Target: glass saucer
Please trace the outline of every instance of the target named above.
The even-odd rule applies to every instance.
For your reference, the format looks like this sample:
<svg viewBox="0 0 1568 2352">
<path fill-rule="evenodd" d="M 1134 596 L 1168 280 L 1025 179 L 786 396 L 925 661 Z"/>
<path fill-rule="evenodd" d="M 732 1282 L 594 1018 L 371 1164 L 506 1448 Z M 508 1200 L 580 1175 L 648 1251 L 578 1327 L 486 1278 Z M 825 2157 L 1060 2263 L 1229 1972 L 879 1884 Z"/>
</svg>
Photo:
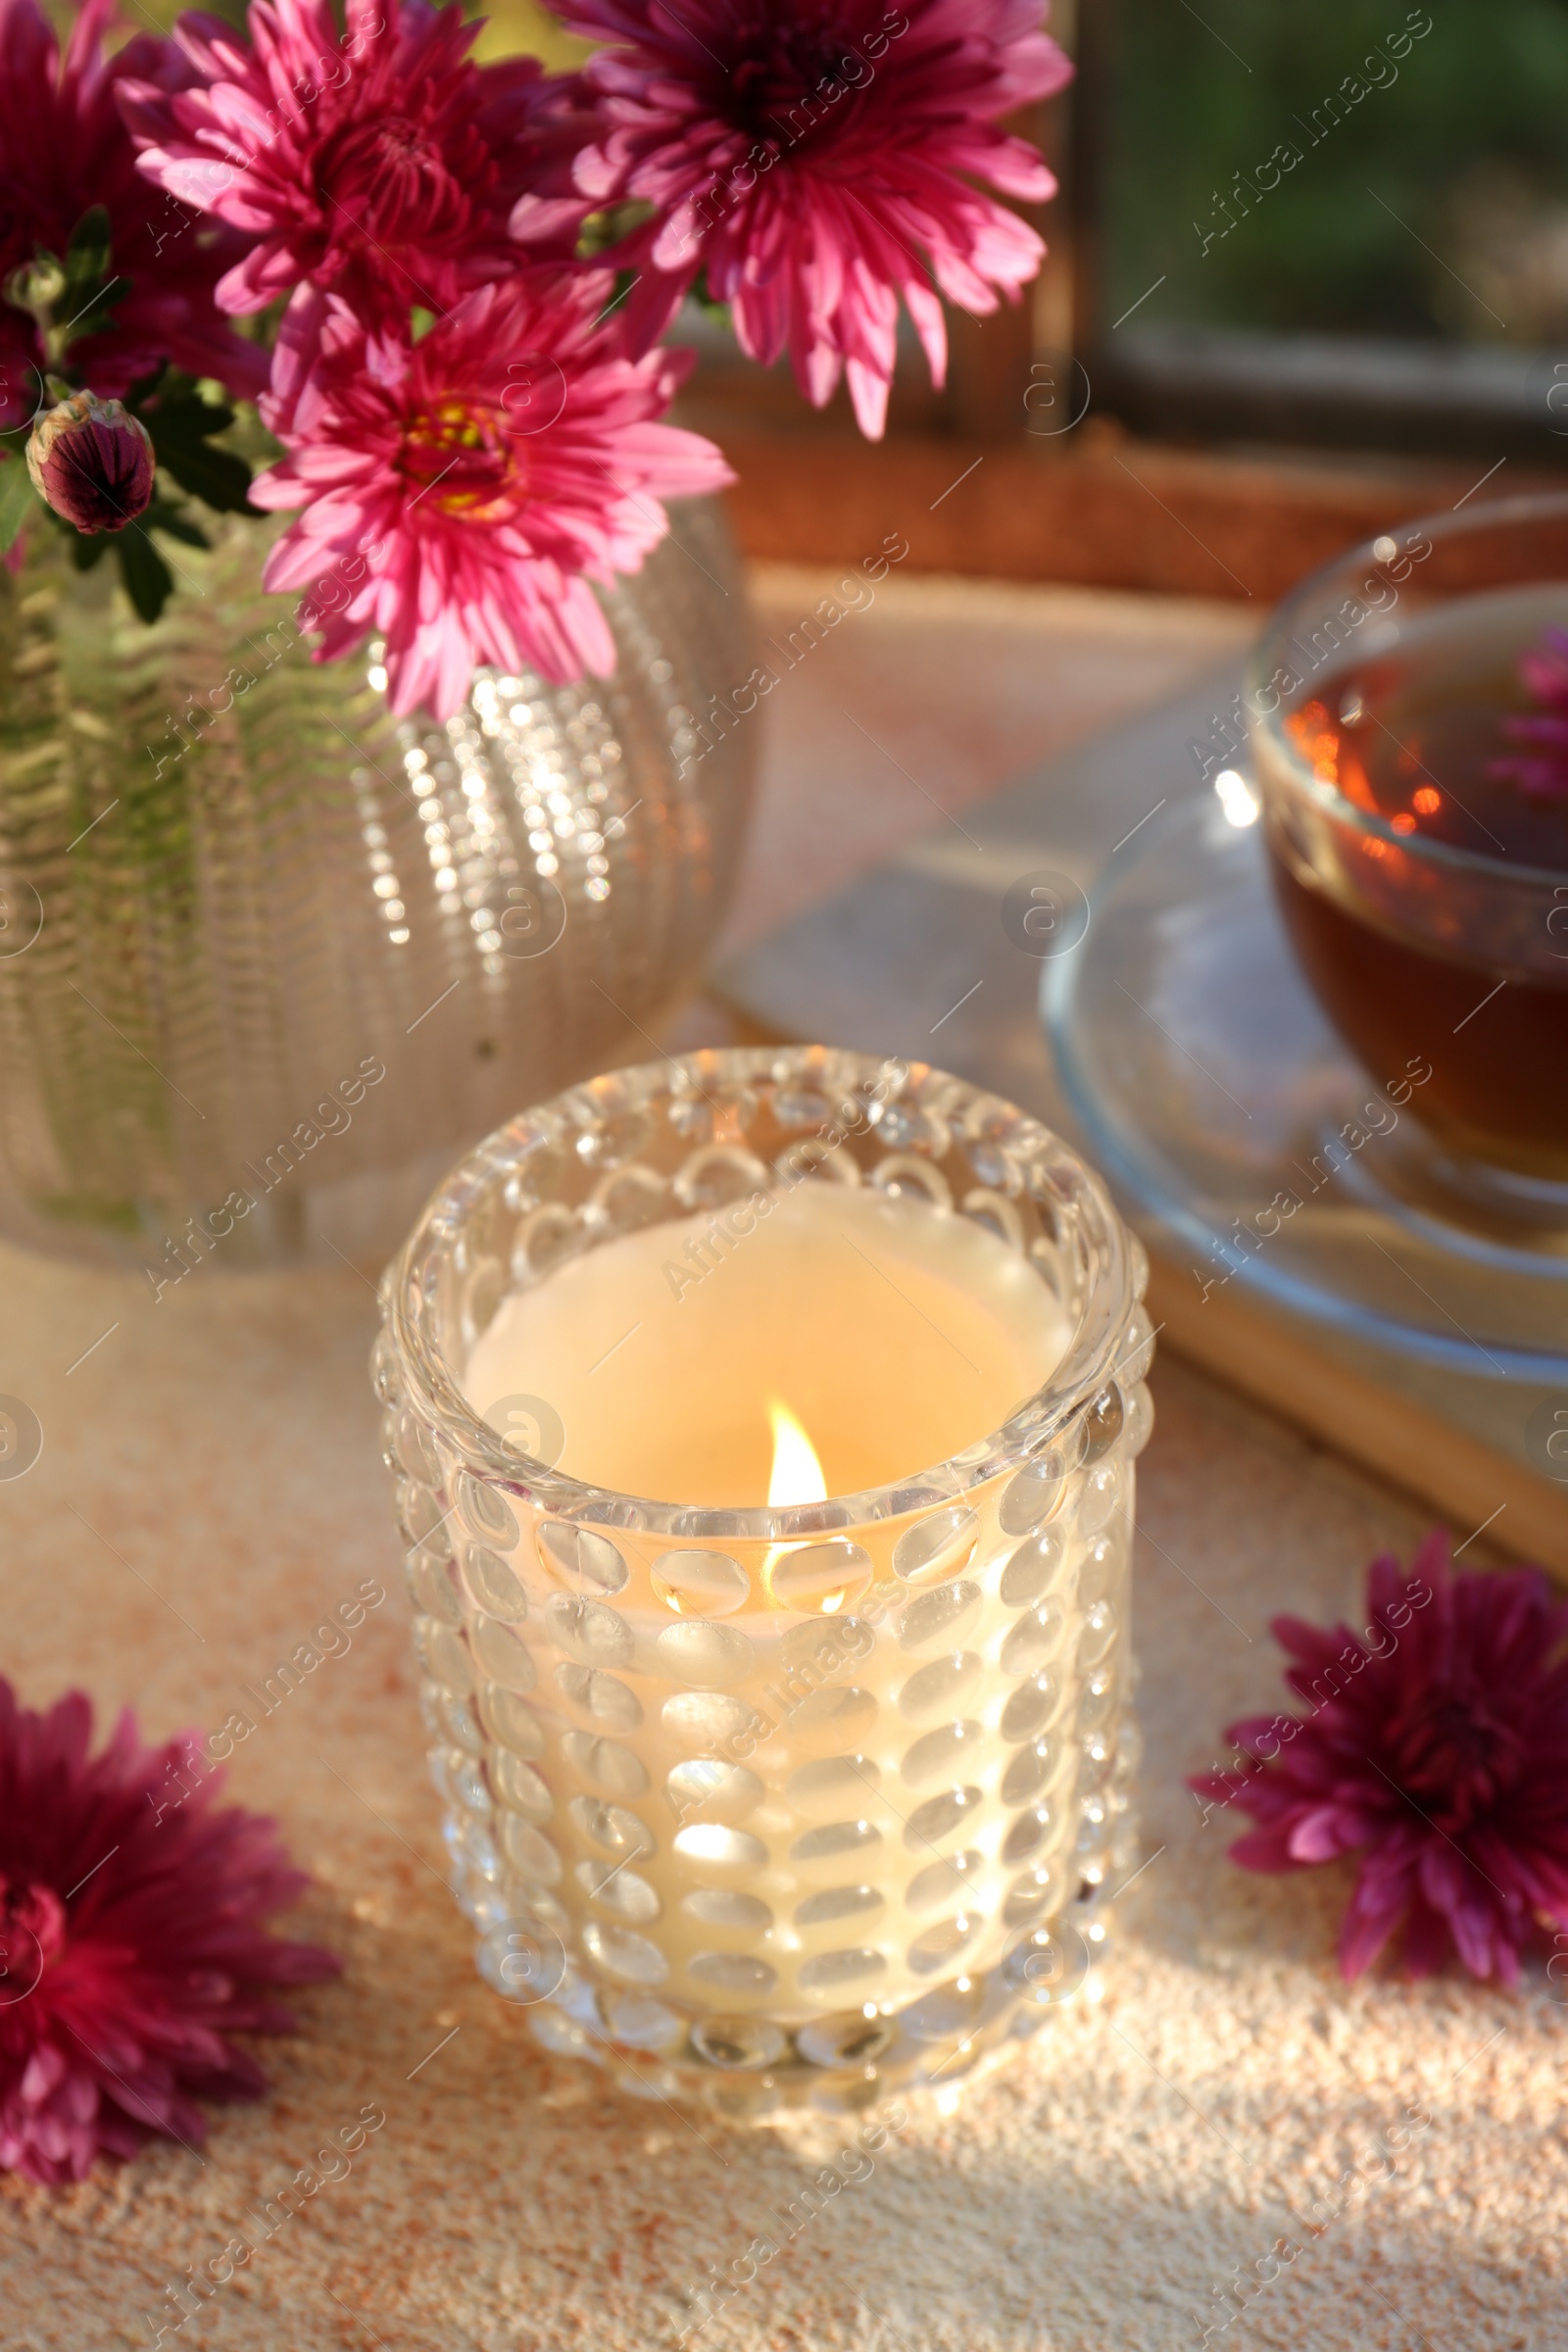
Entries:
<svg viewBox="0 0 1568 2352">
<path fill-rule="evenodd" d="M 1232 770 L 1215 793 L 1183 802 L 1143 829 L 1135 855 L 1119 857 L 1091 893 L 1091 922 L 1077 947 L 1045 962 L 1040 1000 L 1063 1088 L 1093 1155 L 1133 1205 L 1150 1240 L 1208 1297 L 1232 1283 L 1382 1348 L 1469 1374 L 1548 1383 L 1568 1380 L 1568 1190 L 1448 1160 L 1412 1115 L 1420 1074 L 1365 1072 L 1328 1024 L 1295 965 L 1272 896 L 1255 802 Z"/>
</svg>

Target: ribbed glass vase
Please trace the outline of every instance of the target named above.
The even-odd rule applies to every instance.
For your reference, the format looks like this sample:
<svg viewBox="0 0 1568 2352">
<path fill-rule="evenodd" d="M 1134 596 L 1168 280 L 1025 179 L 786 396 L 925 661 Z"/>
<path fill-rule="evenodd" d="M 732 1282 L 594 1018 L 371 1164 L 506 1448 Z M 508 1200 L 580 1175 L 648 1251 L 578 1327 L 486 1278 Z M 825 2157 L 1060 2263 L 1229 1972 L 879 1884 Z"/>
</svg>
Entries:
<svg viewBox="0 0 1568 2352">
<path fill-rule="evenodd" d="M 112 563 L 75 572 L 62 535 L 34 527 L 18 570 L 0 576 L 0 1234 L 50 1250 L 141 1263 L 154 1287 L 209 1256 L 228 1265 L 385 1255 L 453 1153 L 515 1109 L 616 1056 L 688 984 L 721 917 L 750 796 L 755 729 L 699 727 L 704 710 L 745 679 L 751 661 L 744 596 L 720 509 L 691 501 L 641 573 L 603 596 L 619 656 L 613 677 L 557 689 L 530 672 L 480 671 L 464 710 L 445 724 L 389 715 L 375 661 L 313 664 L 292 600 L 260 593 L 261 564 L 276 522 L 228 518 L 209 551 L 178 550 L 178 590 L 152 627 L 132 614 Z"/>
</svg>

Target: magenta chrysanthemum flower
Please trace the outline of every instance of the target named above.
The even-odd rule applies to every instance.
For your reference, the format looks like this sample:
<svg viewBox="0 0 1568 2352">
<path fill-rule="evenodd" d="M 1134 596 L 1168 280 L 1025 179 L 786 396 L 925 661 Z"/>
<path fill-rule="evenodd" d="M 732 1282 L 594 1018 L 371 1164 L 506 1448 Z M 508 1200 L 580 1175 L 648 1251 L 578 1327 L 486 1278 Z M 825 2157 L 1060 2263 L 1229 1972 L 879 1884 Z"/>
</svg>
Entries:
<svg viewBox="0 0 1568 2352">
<path fill-rule="evenodd" d="M 1487 773 L 1495 780 L 1515 782 L 1531 798 L 1568 801 L 1568 628 L 1548 627 L 1541 643 L 1521 656 L 1518 666 L 1521 684 L 1542 708 L 1541 715 L 1511 716 L 1503 720 L 1503 732 L 1511 741 L 1530 748 L 1526 756 L 1491 760 Z"/>
<path fill-rule="evenodd" d="M 350 0 L 342 33 L 325 0 L 255 0 L 249 11 L 252 45 L 217 17 L 188 14 L 175 27 L 193 86 L 172 91 L 132 84 L 124 101 L 146 174 L 185 203 L 230 223 L 257 242 L 218 288 L 220 304 L 235 313 L 256 312 L 304 283 L 341 294 L 377 318 L 406 317 L 411 305 L 444 312 L 466 291 L 514 266 L 518 257 L 508 236 L 508 214 L 525 189 L 570 196 L 570 161 L 587 128 L 573 114 L 574 78 L 546 76 L 537 59 L 522 57 L 480 68 L 468 56 L 480 26 L 465 23 L 459 4 L 431 8 L 425 0 Z M 565 208 L 572 227 L 588 208 L 577 199 Z"/>
<path fill-rule="evenodd" d="M 396 335 L 377 340 L 345 305 L 331 299 L 311 372 L 263 409 L 289 455 L 252 486 L 257 505 L 306 511 L 273 550 L 264 579 L 270 590 L 311 588 L 321 660 L 347 653 L 372 629 L 385 637 L 390 703 L 401 713 L 423 703 L 440 718 L 462 703 L 474 662 L 531 666 L 557 682 L 614 668 L 613 639 L 588 580 L 635 570 L 668 527 L 661 498 L 714 490 L 732 478 L 717 449 L 698 435 L 658 422 L 690 358 L 660 350 L 632 363 L 613 329 L 594 324 L 604 294 L 594 279 L 539 270 L 476 290 L 413 347 Z"/>
<path fill-rule="evenodd" d="M 204 1765 L 195 1734 L 144 1748 L 126 1710 L 100 1755 L 88 1756 L 93 1709 L 83 1692 L 71 1692 L 42 1714 L 19 1706 L 9 1682 L 0 1679 L 0 2163 L 50 2184 L 84 2178 L 98 2152 L 125 2158 L 155 2134 L 200 2143 L 206 2124 L 195 2099 L 255 2099 L 268 2087 L 260 2067 L 228 2034 L 293 2031 L 293 2015 L 258 1988 L 318 1981 L 341 1965 L 327 1950 L 268 1936 L 261 1920 L 295 1901 L 308 1880 L 288 1863 L 269 1820 L 233 1808 L 211 1810 L 220 1776 Z"/>
<path fill-rule="evenodd" d="M 577 159 L 577 185 L 595 201 L 643 200 L 656 210 L 622 251 L 641 278 L 629 301 L 635 338 L 649 343 L 662 331 L 700 270 L 712 296 L 730 305 L 741 348 L 769 365 L 788 347 L 802 391 L 821 406 L 845 373 L 861 429 L 880 436 L 893 370 L 899 295 L 905 299 L 939 385 L 946 369 L 946 334 L 937 290 L 969 313 L 989 313 L 1035 275 L 1045 249 L 1035 231 L 976 183 L 1030 201 L 1052 196 L 1056 184 L 1034 148 L 996 127 L 1000 117 L 1063 87 L 1072 68 L 1041 28 L 1045 0 L 813 0 L 786 9 L 738 0 L 567 0 L 559 12 L 571 31 L 607 44 L 584 69 L 610 130 Z M 524 198 L 513 218 L 518 236 L 554 227 L 551 212 Z"/>
<path fill-rule="evenodd" d="M 40 249 L 62 261 L 83 218 L 97 205 L 108 211 L 114 284 L 110 324 L 71 342 L 70 366 L 94 392 L 117 397 L 168 360 L 195 376 L 216 376 L 235 393 L 254 394 L 267 382 L 267 355 L 235 333 L 216 313 L 212 289 L 244 251 L 245 239 L 172 203 L 137 171 L 135 149 L 119 112 L 118 93 L 127 78 L 155 87 L 177 74 L 179 62 L 170 44 L 141 33 L 108 56 L 103 41 L 115 23 L 114 0 L 84 0 L 62 57 L 54 29 L 33 0 L 0 0 L 0 430 L 16 429 L 35 411 L 42 394 L 43 351 L 34 318 L 3 293 L 15 274 L 35 262 Z"/>
<path fill-rule="evenodd" d="M 1404 1965 L 1411 1976 L 1430 1973 L 1453 1950 L 1473 1976 L 1516 1983 L 1521 1951 L 1549 1925 L 1568 1926 L 1568 1607 L 1553 1601 L 1540 1570 L 1451 1574 L 1446 1535 L 1437 1530 L 1420 1547 L 1406 1576 L 1391 1554 L 1370 1565 L 1366 1636 L 1280 1616 L 1270 1629 L 1296 1661 L 1285 1679 L 1310 1714 L 1247 1718 L 1225 1735 L 1250 1759 L 1248 1769 L 1196 1775 L 1189 1785 L 1217 1803 L 1238 1805 L 1261 1825 L 1231 1846 L 1232 1859 L 1250 1870 L 1284 1872 L 1358 1852 L 1358 1882 L 1341 1933 L 1341 1968 L 1348 1979 L 1362 1973 L 1401 1928 Z"/>
</svg>

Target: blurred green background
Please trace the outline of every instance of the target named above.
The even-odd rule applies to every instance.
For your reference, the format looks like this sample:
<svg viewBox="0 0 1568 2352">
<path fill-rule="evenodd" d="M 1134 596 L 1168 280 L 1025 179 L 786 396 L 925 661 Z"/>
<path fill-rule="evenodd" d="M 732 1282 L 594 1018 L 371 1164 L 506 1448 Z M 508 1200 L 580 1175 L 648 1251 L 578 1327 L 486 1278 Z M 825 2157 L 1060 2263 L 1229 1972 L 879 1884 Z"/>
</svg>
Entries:
<svg viewBox="0 0 1568 2352">
<path fill-rule="evenodd" d="M 483 15 L 487 24 L 474 52 L 482 60 L 524 51 L 541 56 L 553 69 L 562 70 L 577 64 L 589 53 L 588 46 L 565 35 L 550 13 L 535 0 L 489 0 L 488 6 L 469 1 L 465 13 L 469 16 Z"/>
<path fill-rule="evenodd" d="M 1332 129 L 1322 103 L 1388 41 L 1408 26 L 1403 0 L 1116 0 L 1102 120 L 1104 221 L 1102 310 L 1107 325 L 1163 274 L 1165 282 L 1137 312 L 1139 326 L 1176 323 L 1547 345 L 1568 339 L 1568 6 L 1561 0 L 1436 0 L 1409 13 L 1433 28 L 1379 73 L 1398 79 L 1367 91 Z M 1302 159 L 1272 193 L 1230 195 L 1238 171 L 1250 179 L 1283 140 L 1295 143 Z M 1215 231 L 1205 254 L 1200 229 Z"/>
</svg>

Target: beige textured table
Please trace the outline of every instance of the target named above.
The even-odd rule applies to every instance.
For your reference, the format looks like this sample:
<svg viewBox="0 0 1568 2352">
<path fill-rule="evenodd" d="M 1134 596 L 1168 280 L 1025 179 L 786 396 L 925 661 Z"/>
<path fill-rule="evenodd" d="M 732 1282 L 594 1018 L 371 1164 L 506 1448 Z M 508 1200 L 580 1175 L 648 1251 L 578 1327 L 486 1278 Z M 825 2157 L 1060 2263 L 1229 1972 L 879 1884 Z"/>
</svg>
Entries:
<svg viewBox="0 0 1568 2352">
<path fill-rule="evenodd" d="M 0 2352 L 148 2345 L 174 2309 L 165 2295 L 368 2101 L 385 2108 L 385 2127 L 170 2343 L 262 2352 L 612 2352 L 674 2342 L 677 2291 L 729 2261 L 792 2200 L 839 2134 L 819 2122 L 741 2136 L 617 2098 L 539 2056 L 524 2023 L 473 1976 L 469 1933 L 446 1891 L 366 1363 L 374 1298 L 355 1273 L 188 1282 L 155 1308 L 137 1282 L 0 1253 L 0 1387 L 30 1401 L 46 1432 L 37 1467 L 0 1489 L 6 1668 L 34 1704 L 80 1681 L 106 1709 L 133 1702 L 149 1734 L 216 1724 L 365 1577 L 381 1578 L 389 1597 L 245 1744 L 231 1793 L 275 1815 L 318 1885 L 293 1924 L 344 1955 L 344 1978 L 301 1995 L 302 2034 L 261 2046 L 277 2087 L 267 2105 L 214 2111 L 205 2161 L 167 2145 L 62 2193 L 0 2180 Z M 1223 1822 L 1203 1826 L 1180 1776 L 1210 1761 L 1221 1723 L 1277 1695 L 1271 1612 L 1351 1613 L 1368 1553 L 1413 1544 L 1421 1522 L 1404 1502 L 1176 1364 L 1154 1374 L 1159 1423 L 1142 1469 L 1139 1609 L 1148 1864 L 1122 1901 L 1103 2001 L 1063 2011 L 1006 2072 L 941 2112 L 929 2104 L 695 2341 L 717 2352 L 1138 2352 L 1196 2344 L 1223 2314 L 1213 2290 L 1324 2210 L 1327 2226 L 1211 2344 L 1313 2351 L 1555 2352 L 1568 2341 L 1564 2016 L 1538 1975 L 1519 1996 L 1376 1978 L 1347 1991 L 1332 1960 L 1343 1877 L 1253 1880 L 1225 1863 Z M 1213 608 L 898 582 L 803 665 L 774 716 L 763 807 L 732 935 L 743 940 L 943 817 L 1047 750 L 1167 691 L 1235 644 L 1248 616 Z M 1387 2179 L 1335 2189 L 1411 2105 L 1431 2116 Z M 808 576 L 763 574 L 763 612 L 786 624 L 820 592 Z"/>
</svg>

